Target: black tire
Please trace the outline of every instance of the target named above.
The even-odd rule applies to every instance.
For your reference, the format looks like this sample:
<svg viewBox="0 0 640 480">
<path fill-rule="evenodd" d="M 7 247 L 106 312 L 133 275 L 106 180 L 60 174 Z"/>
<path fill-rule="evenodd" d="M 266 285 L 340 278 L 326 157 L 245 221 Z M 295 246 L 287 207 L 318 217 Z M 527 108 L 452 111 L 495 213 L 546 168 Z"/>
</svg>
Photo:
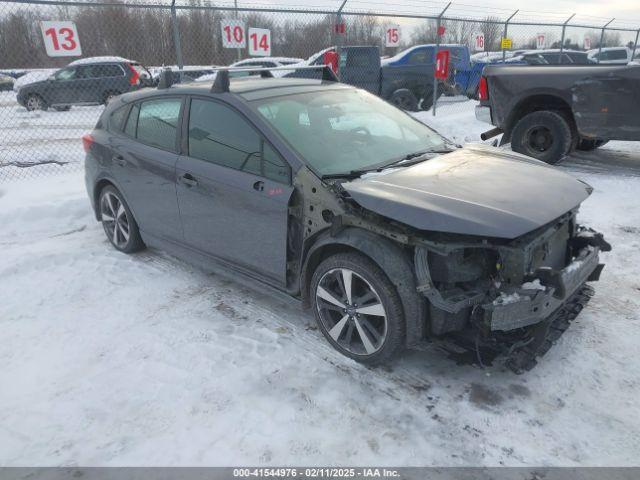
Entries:
<svg viewBox="0 0 640 480">
<path fill-rule="evenodd" d="M 29 94 L 25 102 L 25 107 L 28 111 L 32 111 L 39 110 L 45 111 L 48 109 L 48 105 L 40 95 L 36 94 Z"/>
<path fill-rule="evenodd" d="M 390 102 L 399 108 L 409 111 L 418 111 L 418 100 L 414 94 L 408 89 L 399 89 L 394 91 L 390 98 Z"/>
<path fill-rule="evenodd" d="M 535 158 L 550 164 L 555 164 L 570 152 L 572 145 L 573 137 L 570 124 L 562 114 L 554 111 L 537 111 L 526 115 L 518 121 L 511 135 L 511 143 L 513 151 Z"/>
<path fill-rule="evenodd" d="M 577 144 L 576 149 L 582 151 L 591 151 L 596 149 L 602 146 L 608 142 L 607 140 L 596 140 L 581 138 Z"/>
<path fill-rule="evenodd" d="M 364 255 L 357 253 L 340 253 L 325 259 L 316 269 L 312 277 L 310 291 L 314 313 L 319 329 L 334 348 L 341 353 L 359 362 L 371 365 L 385 363 L 401 352 L 405 344 L 405 321 L 401 302 L 394 286 L 383 271 L 373 262 Z M 357 312 L 357 300 L 356 293 L 361 293 L 370 287 L 375 294 L 359 308 L 382 305 L 385 315 L 381 321 L 379 314 L 353 313 L 360 323 L 356 325 L 356 319 L 351 317 L 349 313 L 318 298 L 318 288 L 327 277 L 343 269 L 353 271 L 353 304 L 349 307 Z M 386 322 L 384 329 L 384 335 L 377 339 L 369 333 L 368 338 L 377 347 L 374 353 L 352 351 L 344 346 L 350 331 L 356 345 L 360 341 L 365 346 L 359 331 L 367 324 L 367 331 L 371 332 L 370 325 L 380 325 L 382 321 Z M 339 336 L 336 341 L 329 332 L 329 325 L 325 325 L 331 314 L 335 323 L 331 326 L 336 327 L 340 318 L 349 317 Z M 346 296 L 342 296 L 341 300 L 347 302 Z M 358 284 L 365 289 L 358 290 Z"/>
<path fill-rule="evenodd" d="M 114 187 L 110 185 L 102 189 L 99 196 L 98 207 L 101 222 L 106 235 L 111 244 L 118 250 L 125 253 L 132 253 L 146 248 L 142 240 L 137 223 L 128 205 L 118 190 Z M 123 217 L 119 210 L 120 205 L 123 207 L 125 216 L 123 221 Z M 113 201 L 117 198 L 117 203 Z M 116 226 L 118 227 L 114 234 Z M 116 220 L 107 219 L 112 218 Z"/>
<path fill-rule="evenodd" d="M 69 106 L 57 106 L 59 107 L 54 107 L 55 110 L 61 112 L 69 111 L 71 107 Z"/>
<path fill-rule="evenodd" d="M 431 109 L 434 103 L 433 98 L 434 98 L 433 93 L 433 88 L 431 84 L 424 90 L 424 95 L 421 101 L 420 106 L 420 110 L 427 111 Z M 442 96 L 444 89 L 443 85 L 440 83 L 438 83 L 437 90 L 437 98 L 441 98 L 439 97 Z"/>
</svg>

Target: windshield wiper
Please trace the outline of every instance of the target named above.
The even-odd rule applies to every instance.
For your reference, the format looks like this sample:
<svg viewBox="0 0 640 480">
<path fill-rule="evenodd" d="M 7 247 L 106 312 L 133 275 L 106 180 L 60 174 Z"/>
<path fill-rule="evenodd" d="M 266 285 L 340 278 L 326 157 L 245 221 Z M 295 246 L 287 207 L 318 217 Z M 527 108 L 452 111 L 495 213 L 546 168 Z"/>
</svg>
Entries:
<svg viewBox="0 0 640 480">
<path fill-rule="evenodd" d="M 455 149 L 440 148 L 442 149 L 433 149 L 410 153 L 400 158 L 396 158 L 390 162 L 380 165 L 363 169 L 357 169 L 347 172 L 323 175 L 321 179 L 331 179 L 346 178 L 348 179 L 357 178 L 367 173 L 376 172 L 380 172 L 389 167 L 402 167 L 414 165 L 425 160 L 426 159 L 420 157 L 432 154 L 442 154 L 451 153 Z"/>
</svg>

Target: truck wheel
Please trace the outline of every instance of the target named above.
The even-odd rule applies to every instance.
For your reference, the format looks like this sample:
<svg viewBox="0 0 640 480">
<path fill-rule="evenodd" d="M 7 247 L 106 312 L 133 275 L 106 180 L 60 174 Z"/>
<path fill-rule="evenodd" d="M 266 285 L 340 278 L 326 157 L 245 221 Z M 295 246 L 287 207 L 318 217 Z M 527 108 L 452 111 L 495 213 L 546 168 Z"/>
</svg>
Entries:
<svg viewBox="0 0 640 480">
<path fill-rule="evenodd" d="M 596 140 L 581 138 L 578 142 L 576 149 L 583 151 L 591 151 L 596 149 L 600 147 L 608 142 L 608 140 Z"/>
<path fill-rule="evenodd" d="M 418 111 L 418 101 L 414 94 L 408 89 L 399 89 L 392 93 L 390 98 L 390 102 L 399 108 L 410 111 Z"/>
<path fill-rule="evenodd" d="M 538 111 L 529 114 L 520 119 L 513 130 L 511 137 L 512 150 L 535 158 L 550 164 L 555 164 L 570 152 L 572 144 L 572 136 L 570 124 L 560 113 L 553 111 Z"/>
</svg>

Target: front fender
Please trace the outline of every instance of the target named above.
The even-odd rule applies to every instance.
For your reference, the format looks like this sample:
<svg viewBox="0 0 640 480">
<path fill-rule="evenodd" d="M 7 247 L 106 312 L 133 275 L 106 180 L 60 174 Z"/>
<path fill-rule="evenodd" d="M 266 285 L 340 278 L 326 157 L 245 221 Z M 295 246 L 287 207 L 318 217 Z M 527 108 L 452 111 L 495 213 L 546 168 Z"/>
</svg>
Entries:
<svg viewBox="0 0 640 480">
<path fill-rule="evenodd" d="M 323 249 L 332 246 L 338 246 L 349 247 L 358 251 L 367 256 L 381 268 L 395 287 L 402 303 L 406 326 L 406 345 L 411 346 L 424 337 L 427 311 L 425 298 L 417 293 L 417 287 L 412 260 L 412 255 L 408 254 L 399 244 L 366 230 L 352 227 L 348 227 L 333 235 L 328 229 L 319 234 L 314 242 L 307 250 L 303 264 L 301 279 L 301 290 L 304 306 L 309 306 L 309 296 L 310 280 L 313 274 L 313 270 L 318 263 L 323 260 Z"/>
</svg>

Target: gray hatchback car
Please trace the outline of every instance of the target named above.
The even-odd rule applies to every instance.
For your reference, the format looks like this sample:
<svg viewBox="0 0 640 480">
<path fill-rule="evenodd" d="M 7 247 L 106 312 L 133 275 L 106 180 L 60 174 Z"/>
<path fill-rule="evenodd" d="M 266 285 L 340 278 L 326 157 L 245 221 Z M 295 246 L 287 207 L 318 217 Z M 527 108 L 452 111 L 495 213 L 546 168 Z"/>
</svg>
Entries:
<svg viewBox="0 0 640 480">
<path fill-rule="evenodd" d="M 290 78 L 231 78 L 223 71 L 213 85 L 197 83 L 123 94 L 108 105 L 92 133 L 83 137 L 86 153 L 86 185 L 91 203 L 109 241 L 121 252 L 131 253 L 150 245 L 209 269 L 231 269 L 300 300 L 303 306 L 312 308 L 320 330 L 335 349 L 361 362 L 381 363 L 426 338 L 443 339 L 472 350 L 484 363 L 502 352 L 513 371 L 530 369 L 556 336 L 563 332 L 590 296 L 586 283 L 600 276 L 599 252 L 610 248 L 601 235 L 577 223 L 576 210 L 591 191 L 587 184 L 531 158 L 483 146 L 458 148 L 419 121 L 368 92 L 333 81 Z"/>
</svg>

